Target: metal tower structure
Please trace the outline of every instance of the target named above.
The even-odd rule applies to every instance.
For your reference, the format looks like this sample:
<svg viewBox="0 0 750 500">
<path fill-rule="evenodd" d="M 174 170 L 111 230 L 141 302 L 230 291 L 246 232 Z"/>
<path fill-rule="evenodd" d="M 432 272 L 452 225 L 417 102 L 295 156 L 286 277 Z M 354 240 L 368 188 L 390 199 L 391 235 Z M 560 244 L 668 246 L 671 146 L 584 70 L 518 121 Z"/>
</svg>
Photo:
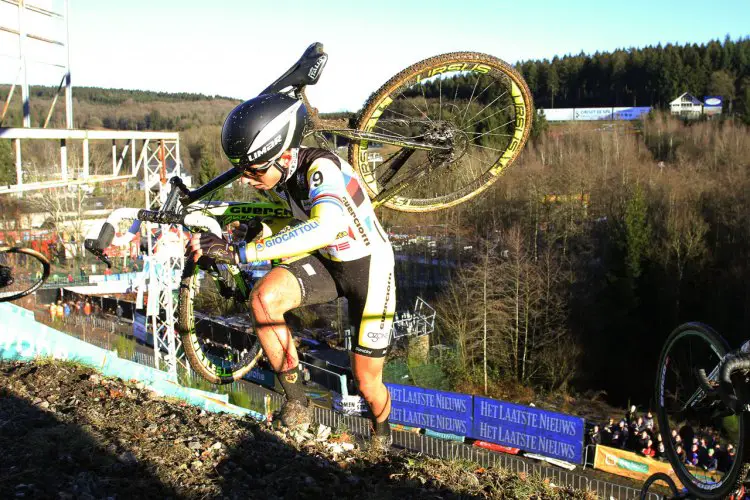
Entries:
<svg viewBox="0 0 750 500">
<path fill-rule="evenodd" d="M 155 251 L 152 235 L 155 224 L 147 223 L 146 228 L 150 263 L 148 292 L 150 307 L 147 307 L 147 320 L 151 325 L 153 330 L 155 362 L 158 369 L 164 367 L 173 380 L 177 382 L 177 366 L 179 364 L 188 369 L 180 342 L 174 328 L 177 304 L 175 294 L 179 287 L 184 261 L 185 238 L 180 228 L 164 224 L 158 225 L 160 232 L 160 249 Z M 144 187 L 146 191 L 146 208 L 157 210 L 166 200 L 169 189 L 168 179 L 180 174 L 179 138 L 172 141 L 162 139 L 154 142 L 153 147 L 143 146 L 148 149 L 144 172 Z"/>
<path fill-rule="evenodd" d="M 14 141 L 16 172 L 16 183 L 0 187 L 0 195 L 73 185 L 88 185 L 93 183 L 138 178 L 142 169 L 146 208 L 158 209 L 166 199 L 169 178 L 180 173 L 179 134 L 167 132 L 80 130 L 74 128 L 69 38 L 69 0 L 58 0 L 58 9 L 40 7 L 27 0 L 0 0 L 0 35 L 15 38 L 18 47 L 17 56 L 0 51 L 0 56 L 16 60 L 18 71 L 4 103 L 0 117 L 0 138 Z M 163 225 L 159 227 L 164 248 L 155 251 L 152 235 L 156 225 L 148 223 L 146 229 L 150 270 L 148 290 L 150 299 L 147 314 L 154 333 L 154 350 L 158 368 L 165 368 L 176 382 L 178 364 L 185 364 L 184 353 L 179 359 L 180 343 L 174 332 L 176 305 L 174 293 L 178 288 L 182 267 L 185 241 L 179 228 Z M 32 128 L 28 68 L 31 63 L 61 70 L 62 76 L 42 128 Z M 30 176 L 23 161 L 21 142 L 28 140 L 42 140 L 53 141 L 59 145 L 59 162 L 45 166 L 45 174 L 41 179 Z M 97 140 L 111 141 L 112 172 L 89 172 L 90 142 Z M 2 128 L 17 85 L 21 87 L 23 128 Z M 63 86 L 65 90 L 65 129 L 47 129 Z M 74 145 L 80 140 L 81 155 L 73 165 L 69 165 L 70 146 Z M 30 43 L 35 45 L 36 52 L 51 56 L 51 61 L 36 60 Z M 130 154 L 130 162 L 125 161 Z"/>
</svg>

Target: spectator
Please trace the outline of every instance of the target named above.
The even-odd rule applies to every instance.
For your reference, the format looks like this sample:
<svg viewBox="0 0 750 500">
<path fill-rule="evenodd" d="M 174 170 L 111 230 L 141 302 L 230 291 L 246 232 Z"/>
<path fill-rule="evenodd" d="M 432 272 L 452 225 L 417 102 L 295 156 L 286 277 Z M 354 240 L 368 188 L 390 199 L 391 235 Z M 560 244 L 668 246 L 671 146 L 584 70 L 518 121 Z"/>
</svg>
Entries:
<svg viewBox="0 0 750 500">
<path fill-rule="evenodd" d="M 615 448 L 621 448 L 622 446 L 622 436 L 621 432 L 620 427 L 616 427 L 613 432 L 611 437 L 610 446 L 614 447 Z"/>
<path fill-rule="evenodd" d="M 688 465 L 698 466 L 699 464 L 699 452 L 698 448 L 699 448 L 698 444 L 693 443 L 695 444 L 692 445 L 691 451 L 687 460 Z"/>
<path fill-rule="evenodd" d="M 708 450 L 708 457 L 707 462 L 704 468 L 709 471 L 716 471 L 718 467 L 718 461 L 715 455 L 715 450 L 712 448 Z"/>
<path fill-rule="evenodd" d="M 698 446 L 699 464 L 705 467 L 708 463 L 709 459 L 709 448 L 704 437 L 699 440 Z"/>
<path fill-rule="evenodd" d="M 665 446 L 663 442 L 659 442 L 657 446 L 656 452 L 654 458 L 663 461 L 667 460 L 665 448 Z"/>
<path fill-rule="evenodd" d="M 677 439 L 679 436 L 679 435 L 676 429 L 673 429 L 671 432 L 671 438 L 673 445 L 676 445 L 677 443 Z"/>
<path fill-rule="evenodd" d="M 714 454 L 717 460 L 717 467 L 719 471 L 724 472 L 728 471 L 728 456 L 725 450 L 722 448 L 720 443 L 716 443 L 714 447 Z"/>
<path fill-rule="evenodd" d="M 594 445 L 600 445 L 601 443 L 601 435 L 600 430 L 598 425 L 594 425 L 593 429 L 589 435 L 589 444 Z M 119 308 L 119 303 L 118 306 Z"/>
<path fill-rule="evenodd" d="M 625 420 L 629 425 L 637 421 L 638 415 L 637 416 L 636 406 L 632 404 L 629 411 L 625 413 L 627 414 L 625 416 Z"/>
<path fill-rule="evenodd" d="M 63 322 L 64 314 L 64 309 L 61 301 L 58 301 L 56 307 L 56 312 L 57 320 L 61 323 Z"/>
<path fill-rule="evenodd" d="M 71 273 L 68 273 L 67 279 L 68 283 L 73 283 L 73 277 Z"/>
<path fill-rule="evenodd" d="M 56 318 L 56 305 L 54 301 L 49 305 L 49 307 L 50 321 L 54 323 Z"/>
<path fill-rule="evenodd" d="M 647 439 L 647 443 L 645 447 L 641 450 L 641 453 L 645 456 L 647 456 L 653 458 L 655 455 L 655 451 L 653 447 L 653 443 L 651 439 Z"/>
<path fill-rule="evenodd" d="M 123 309 L 120 303 L 118 301 L 116 309 L 116 315 L 118 319 L 118 323 L 121 323 L 122 321 Z M 596 428 L 598 433 L 598 426 L 595 426 L 595 430 Z"/>
<path fill-rule="evenodd" d="M 677 434 L 674 439 L 674 442 L 675 446 L 678 445 L 683 446 L 684 449 L 684 444 L 681 435 Z"/>
<path fill-rule="evenodd" d="M 613 418 L 609 418 L 608 422 L 604 427 L 603 431 L 601 434 L 603 444 L 610 445 L 612 441 L 613 433 L 616 427 Z"/>
<path fill-rule="evenodd" d="M 620 448 L 625 449 L 628 445 L 630 439 L 630 435 L 625 421 L 621 420 L 619 424 L 620 436 Z"/>
<path fill-rule="evenodd" d="M 644 423 L 646 427 L 649 431 L 653 431 L 654 429 L 654 420 L 652 412 L 649 410 L 646 415 L 644 419 Z"/>
<path fill-rule="evenodd" d="M 636 427 L 636 432 L 640 433 L 646 430 L 647 428 L 642 417 L 638 417 L 636 421 L 635 429 Z"/>
<path fill-rule="evenodd" d="M 726 470 L 730 469 L 735 459 L 736 451 L 733 445 L 730 443 L 731 444 L 727 444 L 726 450 L 727 458 L 727 463 Z"/>
<path fill-rule="evenodd" d="M 71 312 L 71 308 L 69 302 L 65 302 L 64 307 L 64 314 L 65 318 L 67 318 L 69 317 Z"/>
<path fill-rule="evenodd" d="M 686 454 L 682 446 L 681 445 L 677 445 L 675 449 L 677 455 L 680 463 L 688 463 Z"/>
<path fill-rule="evenodd" d="M 646 430 L 642 430 L 639 435 L 637 444 L 638 446 L 637 450 L 641 450 L 647 447 L 647 443 L 651 441 Z"/>
<path fill-rule="evenodd" d="M 82 313 L 83 305 L 82 301 L 80 298 L 76 303 L 76 314 L 80 315 Z"/>
<path fill-rule="evenodd" d="M 89 302 L 88 299 L 83 307 L 84 316 L 85 315 L 87 320 L 89 320 L 92 312 L 92 307 L 90 301 Z"/>
<path fill-rule="evenodd" d="M 82 281 L 86 279 L 86 275 L 84 266 L 81 266 L 80 269 L 80 277 Z"/>
</svg>

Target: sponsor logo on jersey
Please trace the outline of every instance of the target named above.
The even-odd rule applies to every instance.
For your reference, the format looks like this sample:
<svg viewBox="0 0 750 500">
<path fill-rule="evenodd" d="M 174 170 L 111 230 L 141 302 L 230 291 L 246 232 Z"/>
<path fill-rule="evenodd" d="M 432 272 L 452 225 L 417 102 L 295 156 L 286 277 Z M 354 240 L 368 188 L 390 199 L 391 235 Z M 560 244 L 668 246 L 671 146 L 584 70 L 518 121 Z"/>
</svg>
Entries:
<svg viewBox="0 0 750 500">
<path fill-rule="evenodd" d="M 367 232 L 363 226 L 356 213 L 354 209 L 345 196 L 342 201 L 343 201 L 344 205 L 352 219 L 358 232 L 366 246 L 370 246 L 370 241 L 368 237 Z"/>
<path fill-rule="evenodd" d="M 386 295 L 383 312 L 381 316 L 380 328 L 383 330 L 385 326 L 386 319 L 388 315 L 388 306 L 391 295 L 391 290 L 393 273 L 389 273 L 386 290 Z"/>
<path fill-rule="evenodd" d="M 309 222 L 295 228 L 276 235 L 264 240 L 264 244 L 266 248 L 270 248 L 274 246 L 290 240 L 315 229 L 321 224 L 317 221 Z"/>
<path fill-rule="evenodd" d="M 383 338 L 387 335 L 383 332 L 369 332 L 366 334 L 368 338 L 374 342 L 376 342 L 382 339 Z"/>
<path fill-rule="evenodd" d="M 273 148 L 279 144 L 280 144 L 282 139 L 281 134 L 280 134 L 275 137 L 269 141 L 260 148 L 252 152 L 248 152 L 248 160 L 251 162 L 255 160 L 268 152 Z"/>
<path fill-rule="evenodd" d="M 330 245 L 326 248 L 330 251 L 341 251 L 349 249 L 351 246 L 349 242 L 342 242 L 344 243 Z"/>
</svg>

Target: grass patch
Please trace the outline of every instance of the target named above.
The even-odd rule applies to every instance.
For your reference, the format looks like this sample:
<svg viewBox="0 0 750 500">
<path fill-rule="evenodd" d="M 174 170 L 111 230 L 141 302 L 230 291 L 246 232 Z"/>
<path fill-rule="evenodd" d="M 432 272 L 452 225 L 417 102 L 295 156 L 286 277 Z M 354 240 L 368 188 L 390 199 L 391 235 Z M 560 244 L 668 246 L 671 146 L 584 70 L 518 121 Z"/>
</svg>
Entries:
<svg viewBox="0 0 750 500">
<path fill-rule="evenodd" d="M 394 359 L 384 366 L 383 377 L 384 383 L 390 383 L 406 385 L 412 385 L 424 388 L 440 390 L 449 390 L 451 387 L 450 382 L 441 366 L 434 363 L 408 363 L 402 359 Z"/>
<path fill-rule="evenodd" d="M 121 335 L 116 335 L 113 348 L 116 350 L 119 358 L 128 360 L 132 360 L 136 350 L 136 343 L 134 339 L 131 339 Z"/>
</svg>

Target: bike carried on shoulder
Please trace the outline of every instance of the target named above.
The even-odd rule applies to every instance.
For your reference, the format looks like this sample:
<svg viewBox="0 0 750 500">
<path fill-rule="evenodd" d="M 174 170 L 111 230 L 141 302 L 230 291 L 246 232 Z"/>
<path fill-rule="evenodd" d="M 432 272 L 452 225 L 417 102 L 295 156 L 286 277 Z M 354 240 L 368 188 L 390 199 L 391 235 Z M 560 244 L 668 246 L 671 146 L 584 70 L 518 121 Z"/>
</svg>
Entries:
<svg viewBox="0 0 750 500">
<path fill-rule="evenodd" d="M 489 187 L 517 157 L 528 138 L 533 110 L 530 93 L 521 75 L 501 60 L 488 55 L 471 52 L 458 52 L 429 58 L 404 69 L 371 95 L 358 117 L 354 128 L 327 126 L 305 97 L 305 86 L 316 84 L 328 58 L 320 43 L 309 46 L 298 62 L 260 94 L 284 93 L 303 101 L 310 117 L 304 137 L 314 138 L 320 145 L 330 146 L 327 137 L 333 135 L 349 139 L 349 162 L 359 174 L 374 205 L 412 212 L 425 212 L 449 207 L 467 200 Z M 242 269 L 236 265 L 212 264 L 206 273 L 210 280 L 202 280 L 199 267 L 187 261 L 179 289 L 177 328 L 187 358 L 193 369 L 212 383 L 230 383 L 245 376 L 255 365 L 262 354 L 260 342 L 250 334 L 218 333 L 209 324 L 212 316 L 246 314 L 253 280 L 251 269 Z M 179 177 L 172 177 L 170 192 L 159 211 L 123 207 L 112 212 L 96 239 L 85 240 L 86 249 L 109 264 L 104 251 L 114 240 L 116 229 L 123 220 L 136 220 L 128 233 L 132 238 L 139 231 L 141 222 L 181 225 L 191 232 L 211 232 L 221 238 L 228 223 L 247 222 L 253 235 L 268 236 L 291 222 L 291 213 L 283 202 L 269 197 L 266 201 L 246 203 L 212 201 L 220 189 L 239 178 L 242 174 L 231 168 L 202 186 L 190 191 Z"/>
<path fill-rule="evenodd" d="M 707 325 L 693 322 L 680 325 L 668 337 L 660 355 L 655 388 L 655 396 L 659 428 L 664 440 L 667 457 L 677 477 L 689 494 L 699 498 L 712 499 L 727 498 L 742 488 L 750 468 L 745 458 L 750 442 L 750 354 L 740 349 L 732 351 L 724 338 Z M 690 455 L 695 438 L 700 451 L 700 439 L 704 439 L 714 450 L 708 466 L 705 457 L 700 457 L 697 464 L 689 463 L 678 447 Z M 679 438 L 679 444 L 672 437 L 673 430 Z"/>
</svg>

